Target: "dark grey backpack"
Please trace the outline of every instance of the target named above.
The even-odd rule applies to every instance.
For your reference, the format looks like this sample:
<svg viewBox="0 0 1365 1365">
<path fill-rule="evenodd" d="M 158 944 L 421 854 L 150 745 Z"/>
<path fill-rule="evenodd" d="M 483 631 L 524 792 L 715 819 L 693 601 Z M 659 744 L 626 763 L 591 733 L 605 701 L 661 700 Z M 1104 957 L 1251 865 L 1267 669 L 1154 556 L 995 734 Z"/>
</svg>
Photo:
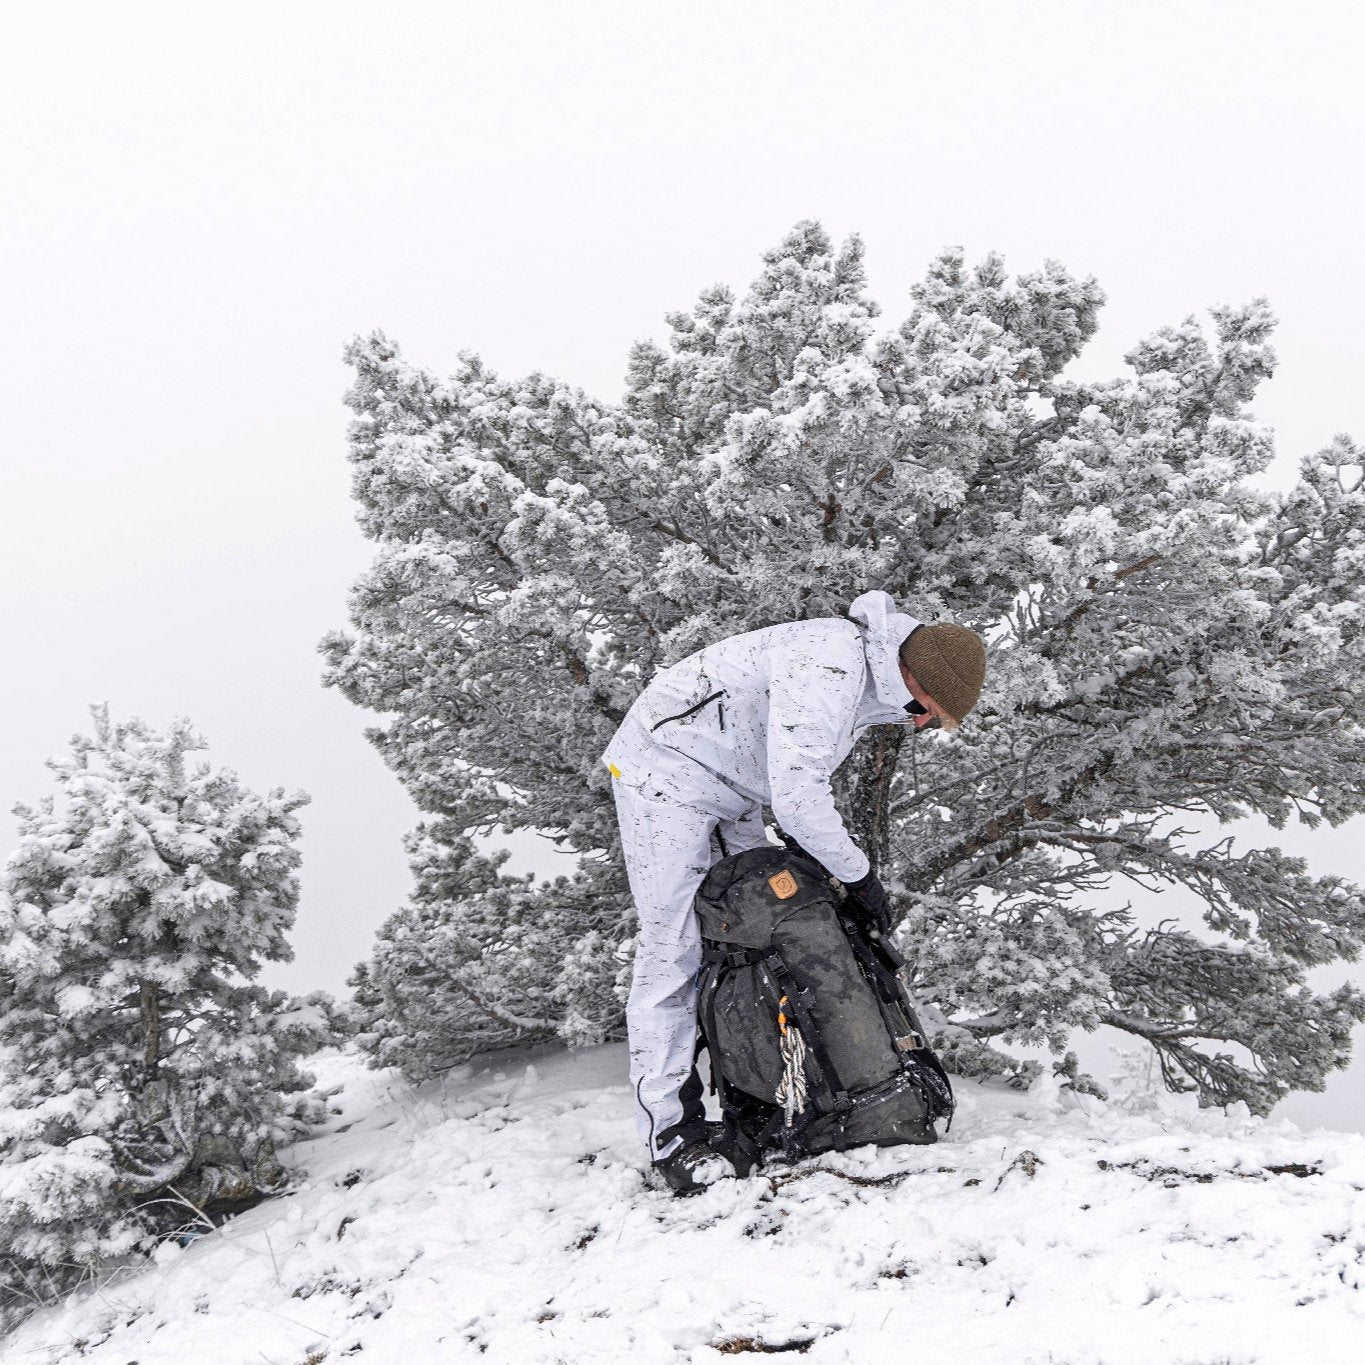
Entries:
<svg viewBox="0 0 1365 1365">
<path fill-rule="evenodd" d="M 781 847 L 762 847 L 724 858 L 712 867 L 695 897 L 704 946 L 697 1012 L 727 1132 L 728 1153 L 743 1172 L 772 1151 L 791 1157 L 864 1145 L 926 1144 L 937 1141 L 934 1120 L 951 1117 L 954 1101 L 946 1074 L 926 1042 L 900 976 L 903 961 L 890 945 L 843 911 L 843 893 L 818 864 Z"/>
</svg>

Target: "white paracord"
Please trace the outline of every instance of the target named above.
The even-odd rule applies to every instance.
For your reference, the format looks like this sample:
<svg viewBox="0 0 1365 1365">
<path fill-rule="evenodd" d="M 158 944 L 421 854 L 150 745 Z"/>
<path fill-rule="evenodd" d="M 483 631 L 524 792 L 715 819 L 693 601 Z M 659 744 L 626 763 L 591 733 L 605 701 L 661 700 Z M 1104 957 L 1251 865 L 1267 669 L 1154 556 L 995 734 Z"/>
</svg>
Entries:
<svg viewBox="0 0 1365 1365">
<path fill-rule="evenodd" d="M 799 1030 L 795 1024 L 787 1024 L 781 1031 L 781 1052 L 784 1066 L 783 1075 L 775 1094 L 776 1101 L 783 1106 L 785 1117 L 785 1126 L 790 1128 L 795 1114 L 802 1112 L 806 1106 L 806 1082 L 804 1072 L 806 1046 Z"/>
</svg>

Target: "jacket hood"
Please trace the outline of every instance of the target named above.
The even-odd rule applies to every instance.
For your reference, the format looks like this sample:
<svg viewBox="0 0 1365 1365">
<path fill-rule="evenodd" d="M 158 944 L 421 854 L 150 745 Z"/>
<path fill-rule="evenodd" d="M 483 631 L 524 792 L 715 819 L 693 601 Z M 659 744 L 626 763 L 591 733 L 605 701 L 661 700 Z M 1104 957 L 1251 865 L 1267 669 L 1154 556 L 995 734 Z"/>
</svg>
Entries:
<svg viewBox="0 0 1365 1365">
<path fill-rule="evenodd" d="M 865 654 L 878 700 L 890 707 L 901 711 L 913 698 L 901 676 L 898 659 L 899 646 L 908 635 L 923 623 L 910 615 L 896 611 L 893 599 L 886 591 L 874 590 L 862 594 L 851 603 L 847 614 L 859 627 L 863 637 Z"/>
</svg>

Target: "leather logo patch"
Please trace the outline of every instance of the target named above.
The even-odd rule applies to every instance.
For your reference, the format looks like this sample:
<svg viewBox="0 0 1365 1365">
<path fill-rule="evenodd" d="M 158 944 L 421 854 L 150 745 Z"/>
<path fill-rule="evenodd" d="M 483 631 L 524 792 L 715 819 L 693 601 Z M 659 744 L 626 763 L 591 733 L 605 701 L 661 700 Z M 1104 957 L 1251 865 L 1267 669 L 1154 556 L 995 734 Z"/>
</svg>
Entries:
<svg viewBox="0 0 1365 1365">
<path fill-rule="evenodd" d="M 789 870 L 785 869 L 768 879 L 768 884 L 778 899 L 783 900 L 788 899 L 795 895 L 799 889 L 797 881 Z"/>
</svg>

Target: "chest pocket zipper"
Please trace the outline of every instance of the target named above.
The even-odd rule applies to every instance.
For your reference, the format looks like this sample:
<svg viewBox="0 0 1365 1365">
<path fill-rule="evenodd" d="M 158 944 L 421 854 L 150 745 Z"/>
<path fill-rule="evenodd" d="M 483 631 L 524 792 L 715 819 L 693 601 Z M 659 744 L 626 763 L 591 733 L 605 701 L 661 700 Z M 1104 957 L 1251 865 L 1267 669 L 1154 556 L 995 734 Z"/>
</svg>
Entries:
<svg viewBox="0 0 1365 1365">
<path fill-rule="evenodd" d="M 724 730 L 724 715 L 722 698 L 727 694 L 723 689 L 712 693 L 683 712 L 662 719 L 651 726 L 651 733 L 656 731 L 664 725 L 689 718 L 714 701 L 718 703 L 718 713 L 721 729 Z"/>
</svg>

